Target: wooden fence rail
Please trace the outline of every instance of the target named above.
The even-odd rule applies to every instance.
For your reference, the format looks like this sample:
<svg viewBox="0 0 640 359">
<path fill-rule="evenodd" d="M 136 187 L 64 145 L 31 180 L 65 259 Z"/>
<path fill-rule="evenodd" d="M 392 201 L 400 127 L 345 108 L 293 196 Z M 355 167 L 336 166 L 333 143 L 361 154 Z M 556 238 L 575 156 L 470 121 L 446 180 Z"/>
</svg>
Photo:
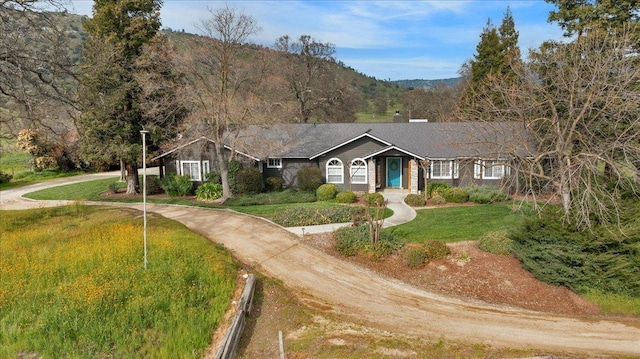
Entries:
<svg viewBox="0 0 640 359">
<path fill-rule="evenodd" d="M 256 281 L 255 274 L 250 274 L 247 279 L 241 296 L 238 304 L 237 311 L 234 316 L 231 325 L 226 332 L 221 345 L 216 354 L 215 359 L 231 359 L 233 358 L 245 324 L 246 318 L 250 313 L 252 304 Z"/>
</svg>

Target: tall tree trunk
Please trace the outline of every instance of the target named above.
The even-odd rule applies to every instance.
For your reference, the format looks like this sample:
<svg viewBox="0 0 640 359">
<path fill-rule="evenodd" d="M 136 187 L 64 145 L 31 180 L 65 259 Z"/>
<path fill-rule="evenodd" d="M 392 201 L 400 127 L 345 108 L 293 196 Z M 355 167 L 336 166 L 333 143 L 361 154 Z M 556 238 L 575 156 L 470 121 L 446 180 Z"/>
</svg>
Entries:
<svg viewBox="0 0 640 359">
<path fill-rule="evenodd" d="M 126 180 L 126 176 L 127 174 L 124 160 L 122 159 L 120 159 L 120 175 L 119 182 L 125 182 Z"/>
<path fill-rule="evenodd" d="M 224 150 L 225 152 L 224 146 L 217 144 L 223 141 L 216 141 L 214 146 L 216 159 L 223 189 L 223 194 L 222 198 L 225 200 L 233 196 L 229 182 L 229 163 L 225 155 Z"/>
<path fill-rule="evenodd" d="M 569 214 L 571 209 L 571 188 L 570 184 L 571 178 L 571 162 L 570 157 L 566 156 L 560 161 L 561 165 L 559 169 L 560 173 L 560 177 L 559 190 L 561 198 L 563 209 L 565 214 Z"/>
<path fill-rule="evenodd" d="M 133 164 L 126 161 L 127 177 L 127 194 L 135 194 L 139 193 L 140 186 L 139 184 L 138 167 Z"/>
</svg>

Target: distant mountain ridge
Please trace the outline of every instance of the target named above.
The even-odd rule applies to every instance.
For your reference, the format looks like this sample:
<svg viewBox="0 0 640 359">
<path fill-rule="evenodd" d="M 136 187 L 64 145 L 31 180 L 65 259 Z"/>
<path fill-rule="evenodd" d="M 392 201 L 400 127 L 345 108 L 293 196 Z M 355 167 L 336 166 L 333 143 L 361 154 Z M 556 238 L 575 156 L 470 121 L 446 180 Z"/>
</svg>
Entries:
<svg viewBox="0 0 640 359">
<path fill-rule="evenodd" d="M 405 88 L 419 88 L 434 89 L 438 84 L 442 83 L 446 85 L 447 87 L 451 87 L 463 80 L 462 76 L 456 78 L 438 79 L 432 80 L 416 79 L 408 80 L 404 80 L 390 81 L 393 83 Z"/>
</svg>

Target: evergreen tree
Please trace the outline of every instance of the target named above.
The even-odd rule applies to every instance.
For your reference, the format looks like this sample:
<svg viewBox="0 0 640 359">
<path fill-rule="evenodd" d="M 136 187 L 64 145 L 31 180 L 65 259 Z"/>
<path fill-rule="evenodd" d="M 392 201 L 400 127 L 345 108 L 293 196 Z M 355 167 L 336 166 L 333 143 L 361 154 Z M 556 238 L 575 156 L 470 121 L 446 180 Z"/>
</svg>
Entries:
<svg viewBox="0 0 640 359">
<path fill-rule="evenodd" d="M 515 79 L 515 73 L 522 64 L 521 55 L 518 45 L 519 34 L 515 27 L 515 23 L 511 12 L 509 8 L 507 8 L 504 18 L 498 30 L 500 39 L 500 48 L 503 59 L 500 74 L 510 80 L 511 84 Z"/>
<path fill-rule="evenodd" d="M 640 3 L 636 0 L 544 0 L 547 2 L 555 5 L 558 9 L 557 11 L 551 11 L 548 18 L 549 22 L 557 22 L 565 32 L 565 36 L 570 37 L 576 35 L 581 36 L 589 31 L 598 30 L 603 30 L 613 34 L 621 34 L 625 27 L 632 26 L 636 26 L 640 20 Z"/>
<path fill-rule="evenodd" d="M 477 53 L 474 55 L 474 59 L 471 63 L 471 85 L 477 89 L 487 77 L 498 72 L 503 66 L 502 48 L 497 30 L 489 19 L 480 37 L 480 42 L 476 48 Z"/>
<path fill-rule="evenodd" d="M 162 2 L 158 0 L 96 0 L 93 9 L 93 17 L 85 22 L 84 26 L 89 36 L 84 45 L 84 53 L 82 85 L 82 114 L 78 122 L 82 156 L 94 166 L 105 166 L 120 160 L 127 172 L 127 193 L 138 193 L 139 184 L 137 170 L 142 152 L 140 131 L 150 122 L 145 116 L 139 101 L 142 90 L 135 77 L 137 69 L 136 62 L 143 52 L 144 45 L 151 42 L 160 26 L 160 9 Z"/>
<path fill-rule="evenodd" d="M 461 110 L 467 114 L 472 113 L 477 116 L 482 116 L 484 112 L 493 110 L 488 108 L 478 107 L 479 98 L 487 96 L 494 97 L 498 95 L 488 90 L 490 82 L 498 82 L 503 85 L 512 86 L 518 85 L 516 72 L 521 68 L 522 62 L 518 45 L 519 34 L 515 29 L 515 25 L 511 11 L 508 7 L 499 29 L 495 27 L 489 19 L 480 37 L 480 41 L 476 48 L 477 53 L 467 66 L 470 73 L 466 74 L 468 79 L 467 89 L 462 99 Z M 495 97 L 493 103 L 501 107 L 506 105 Z"/>
</svg>

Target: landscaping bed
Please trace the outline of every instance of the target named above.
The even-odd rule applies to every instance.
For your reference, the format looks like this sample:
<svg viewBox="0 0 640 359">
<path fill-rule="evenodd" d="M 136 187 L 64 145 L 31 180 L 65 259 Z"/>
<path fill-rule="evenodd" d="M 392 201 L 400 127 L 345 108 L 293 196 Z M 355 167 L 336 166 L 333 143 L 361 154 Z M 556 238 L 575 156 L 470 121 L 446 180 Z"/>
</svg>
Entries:
<svg viewBox="0 0 640 359">
<path fill-rule="evenodd" d="M 479 249 L 476 241 L 466 241 L 447 244 L 452 253 L 447 259 L 434 260 L 420 268 L 412 269 L 405 266 L 398 255 L 393 255 L 378 261 L 372 261 L 368 258 L 358 257 L 344 257 L 335 251 L 335 239 L 332 233 L 307 235 L 300 241 L 306 244 L 331 255 L 367 268 L 385 276 L 403 281 L 425 290 L 453 296 L 478 299 L 486 302 L 552 313 L 575 315 L 598 313 L 598 307 L 564 287 L 557 287 L 540 282 L 530 273 L 521 267 L 516 257 L 490 254 Z"/>
</svg>

